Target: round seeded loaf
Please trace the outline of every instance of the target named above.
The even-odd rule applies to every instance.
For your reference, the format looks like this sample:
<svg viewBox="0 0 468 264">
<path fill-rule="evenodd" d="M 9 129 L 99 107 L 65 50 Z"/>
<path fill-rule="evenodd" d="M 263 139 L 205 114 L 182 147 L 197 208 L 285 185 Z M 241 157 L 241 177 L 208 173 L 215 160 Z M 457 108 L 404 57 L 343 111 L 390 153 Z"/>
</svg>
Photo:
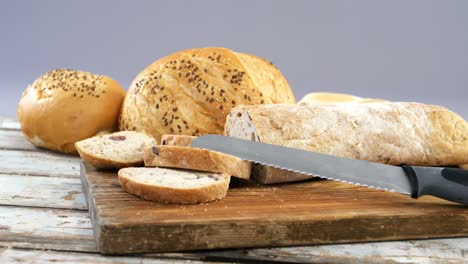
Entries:
<svg viewBox="0 0 468 264">
<path fill-rule="evenodd" d="M 19 103 L 17 113 L 19 122 L 24 135 L 34 145 L 52 150 L 68 153 L 76 153 L 74 143 L 101 133 L 109 133 L 116 130 L 120 107 L 125 95 L 125 90 L 115 81 L 108 77 L 87 72 L 64 69 L 56 69 L 41 76 L 31 85 L 24 92 Z"/>
<path fill-rule="evenodd" d="M 122 168 L 126 167 L 139 166 L 143 165 L 143 150 L 157 143 L 155 139 L 145 134 L 132 131 L 120 131 L 112 134 L 97 136 L 75 143 L 76 148 L 82 158 L 97 168 L 109 169 L 110 168 Z"/>
<path fill-rule="evenodd" d="M 235 52 L 225 48 L 199 48 L 177 52 L 161 59 L 150 65 L 136 77 L 130 87 L 122 107 L 120 118 L 120 129 L 142 131 L 148 133 L 159 140 L 163 134 L 174 134 L 199 135 L 208 133 L 219 134 L 223 132 L 226 116 L 232 107 L 239 105 L 286 103 L 295 103 L 295 98 L 286 80 L 278 69 L 270 62 L 257 56 Z"/>
<path fill-rule="evenodd" d="M 160 168 L 125 168 L 118 171 L 118 179 L 121 186 L 125 191 L 144 199 L 164 203 L 190 204 L 203 203 L 221 199 L 225 197 L 229 188 L 230 176 L 226 174 L 220 174 L 183 170 L 176 170 Z"/>
</svg>

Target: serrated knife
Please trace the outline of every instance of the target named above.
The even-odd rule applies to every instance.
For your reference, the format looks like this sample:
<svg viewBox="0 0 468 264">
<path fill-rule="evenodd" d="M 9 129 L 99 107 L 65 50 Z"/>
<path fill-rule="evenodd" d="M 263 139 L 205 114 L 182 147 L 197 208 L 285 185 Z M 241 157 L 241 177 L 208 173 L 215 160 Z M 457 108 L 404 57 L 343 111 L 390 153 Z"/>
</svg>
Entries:
<svg viewBox="0 0 468 264">
<path fill-rule="evenodd" d="M 440 167 L 404 166 L 395 166 L 334 156 L 303 150 L 245 140 L 217 135 L 205 135 L 197 138 L 191 143 L 192 147 L 203 148 L 228 154 L 246 160 L 265 165 L 309 175 L 337 181 L 409 195 L 413 198 L 417 198 L 423 195 L 430 195 L 461 204 L 468 205 L 468 170 Z"/>
</svg>

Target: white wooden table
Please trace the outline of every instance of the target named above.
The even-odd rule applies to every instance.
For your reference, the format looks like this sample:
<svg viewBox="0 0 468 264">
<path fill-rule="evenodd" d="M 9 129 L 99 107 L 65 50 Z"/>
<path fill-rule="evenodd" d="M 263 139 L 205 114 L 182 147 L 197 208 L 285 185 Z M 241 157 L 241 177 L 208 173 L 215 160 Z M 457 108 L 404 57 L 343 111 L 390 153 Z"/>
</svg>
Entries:
<svg viewBox="0 0 468 264">
<path fill-rule="evenodd" d="M 468 263 L 468 238 L 441 239 L 391 242 L 348 244 L 299 247 L 225 250 L 179 253 L 165 253 L 138 255 L 120 257 L 114 256 L 104 256 L 97 253 L 91 224 L 83 195 L 79 177 L 79 161 L 77 157 L 63 155 L 35 148 L 23 137 L 18 124 L 13 118 L 0 117 L 0 263 L 33 262 L 37 263 L 64 262 L 77 263 L 164 263 L 185 262 L 196 263 L 204 261 L 221 262 L 242 262 L 261 261 L 307 263 Z"/>
</svg>

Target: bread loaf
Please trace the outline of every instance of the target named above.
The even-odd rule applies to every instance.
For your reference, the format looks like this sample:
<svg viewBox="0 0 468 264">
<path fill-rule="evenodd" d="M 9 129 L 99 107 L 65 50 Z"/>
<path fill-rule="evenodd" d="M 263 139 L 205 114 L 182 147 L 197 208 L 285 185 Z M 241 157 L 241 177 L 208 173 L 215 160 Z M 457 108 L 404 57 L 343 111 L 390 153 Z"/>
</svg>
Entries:
<svg viewBox="0 0 468 264">
<path fill-rule="evenodd" d="M 395 165 L 406 164 L 428 166 L 436 166 L 455 165 L 468 163 L 468 125 L 460 116 L 442 107 L 417 103 L 374 102 L 363 104 L 350 104 L 315 106 L 305 104 L 299 105 L 274 105 L 240 106 L 233 109 L 227 119 L 225 131 L 226 135 L 268 143 L 318 152 L 345 157 Z"/>
<path fill-rule="evenodd" d="M 119 111 L 126 91 L 115 81 L 108 77 L 87 72 L 64 69 L 56 69 L 43 75 L 30 85 L 22 95 L 17 112 L 20 125 L 24 135 L 34 145 L 52 150 L 68 153 L 77 153 L 74 143 L 101 133 L 109 133 L 117 129 Z"/>
<path fill-rule="evenodd" d="M 323 105 L 333 105 L 345 103 L 353 103 L 351 102 L 357 103 L 380 102 L 386 102 L 382 99 L 364 98 L 355 96 L 347 94 L 337 93 L 317 92 L 319 93 L 310 93 L 304 96 L 299 102 L 299 104 Z"/>
<path fill-rule="evenodd" d="M 181 170 L 175 170 L 159 168 L 125 168 L 118 171 L 118 179 L 121 186 L 125 191 L 144 199 L 164 203 L 192 204 L 208 202 L 221 199 L 225 197 L 229 186 L 230 176 L 225 174 L 220 174 Z"/>
<path fill-rule="evenodd" d="M 120 168 L 136 166 L 143 166 L 143 150 L 158 143 L 152 137 L 145 134 L 132 131 L 121 131 L 112 134 L 97 136 L 75 143 L 76 148 L 78 151 L 81 158 L 98 168 L 108 169 L 111 168 Z"/>
<path fill-rule="evenodd" d="M 160 59 L 149 66 L 138 75 L 131 85 L 122 107 L 120 119 L 120 129 L 142 131 L 154 136 L 158 141 L 163 134 L 174 134 L 199 135 L 208 133 L 219 134 L 223 132 L 226 116 L 232 107 L 242 104 L 246 105 L 280 103 L 295 103 L 295 98 L 286 80 L 275 66 L 266 60 L 252 55 L 235 52 L 225 48 L 201 48 L 181 51 Z"/>
<path fill-rule="evenodd" d="M 380 102 L 389 102 L 383 99 L 365 98 L 355 96 L 348 94 L 332 93 L 320 92 L 318 93 L 310 93 L 304 96 L 299 102 L 299 104 L 321 105 L 326 104 L 333 105 L 347 103 L 357 103 Z M 264 177 L 268 178 L 272 178 L 281 181 L 282 176 L 280 175 L 285 171 L 269 167 L 264 167 L 263 170 L 267 170 Z M 465 165 L 460 165 L 460 167 L 468 169 L 468 164 L 463 164 Z M 287 172 L 285 173 L 291 174 L 291 172 Z M 289 178 L 295 178 L 290 176 Z"/>
<path fill-rule="evenodd" d="M 223 153 L 196 148 L 177 146 L 173 146 L 161 145 L 146 149 L 144 152 L 144 162 L 146 167 L 160 167 L 179 168 L 211 172 L 224 173 L 242 179 L 249 179 L 251 172 L 251 163 Z"/>
</svg>

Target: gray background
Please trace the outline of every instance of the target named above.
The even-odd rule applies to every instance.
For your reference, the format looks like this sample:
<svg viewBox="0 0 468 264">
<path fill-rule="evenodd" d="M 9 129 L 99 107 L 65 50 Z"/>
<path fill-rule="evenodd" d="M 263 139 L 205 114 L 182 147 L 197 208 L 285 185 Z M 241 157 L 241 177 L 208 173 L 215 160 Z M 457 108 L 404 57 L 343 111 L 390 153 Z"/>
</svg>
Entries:
<svg viewBox="0 0 468 264">
<path fill-rule="evenodd" d="M 85 70 L 111 76 L 127 88 L 139 71 L 158 58 L 182 49 L 209 46 L 225 46 L 238 51 L 253 53 L 267 58 L 275 63 L 287 78 L 298 99 L 308 92 L 324 91 L 349 93 L 367 97 L 378 97 L 393 100 L 426 102 L 444 105 L 468 118 L 467 98 L 468 94 L 468 1 L 109 1 L 0 1 L 0 115 L 14 115 L 22 91 L 41 74 L 51 69 L 61 67 Z"/>
</svg>

